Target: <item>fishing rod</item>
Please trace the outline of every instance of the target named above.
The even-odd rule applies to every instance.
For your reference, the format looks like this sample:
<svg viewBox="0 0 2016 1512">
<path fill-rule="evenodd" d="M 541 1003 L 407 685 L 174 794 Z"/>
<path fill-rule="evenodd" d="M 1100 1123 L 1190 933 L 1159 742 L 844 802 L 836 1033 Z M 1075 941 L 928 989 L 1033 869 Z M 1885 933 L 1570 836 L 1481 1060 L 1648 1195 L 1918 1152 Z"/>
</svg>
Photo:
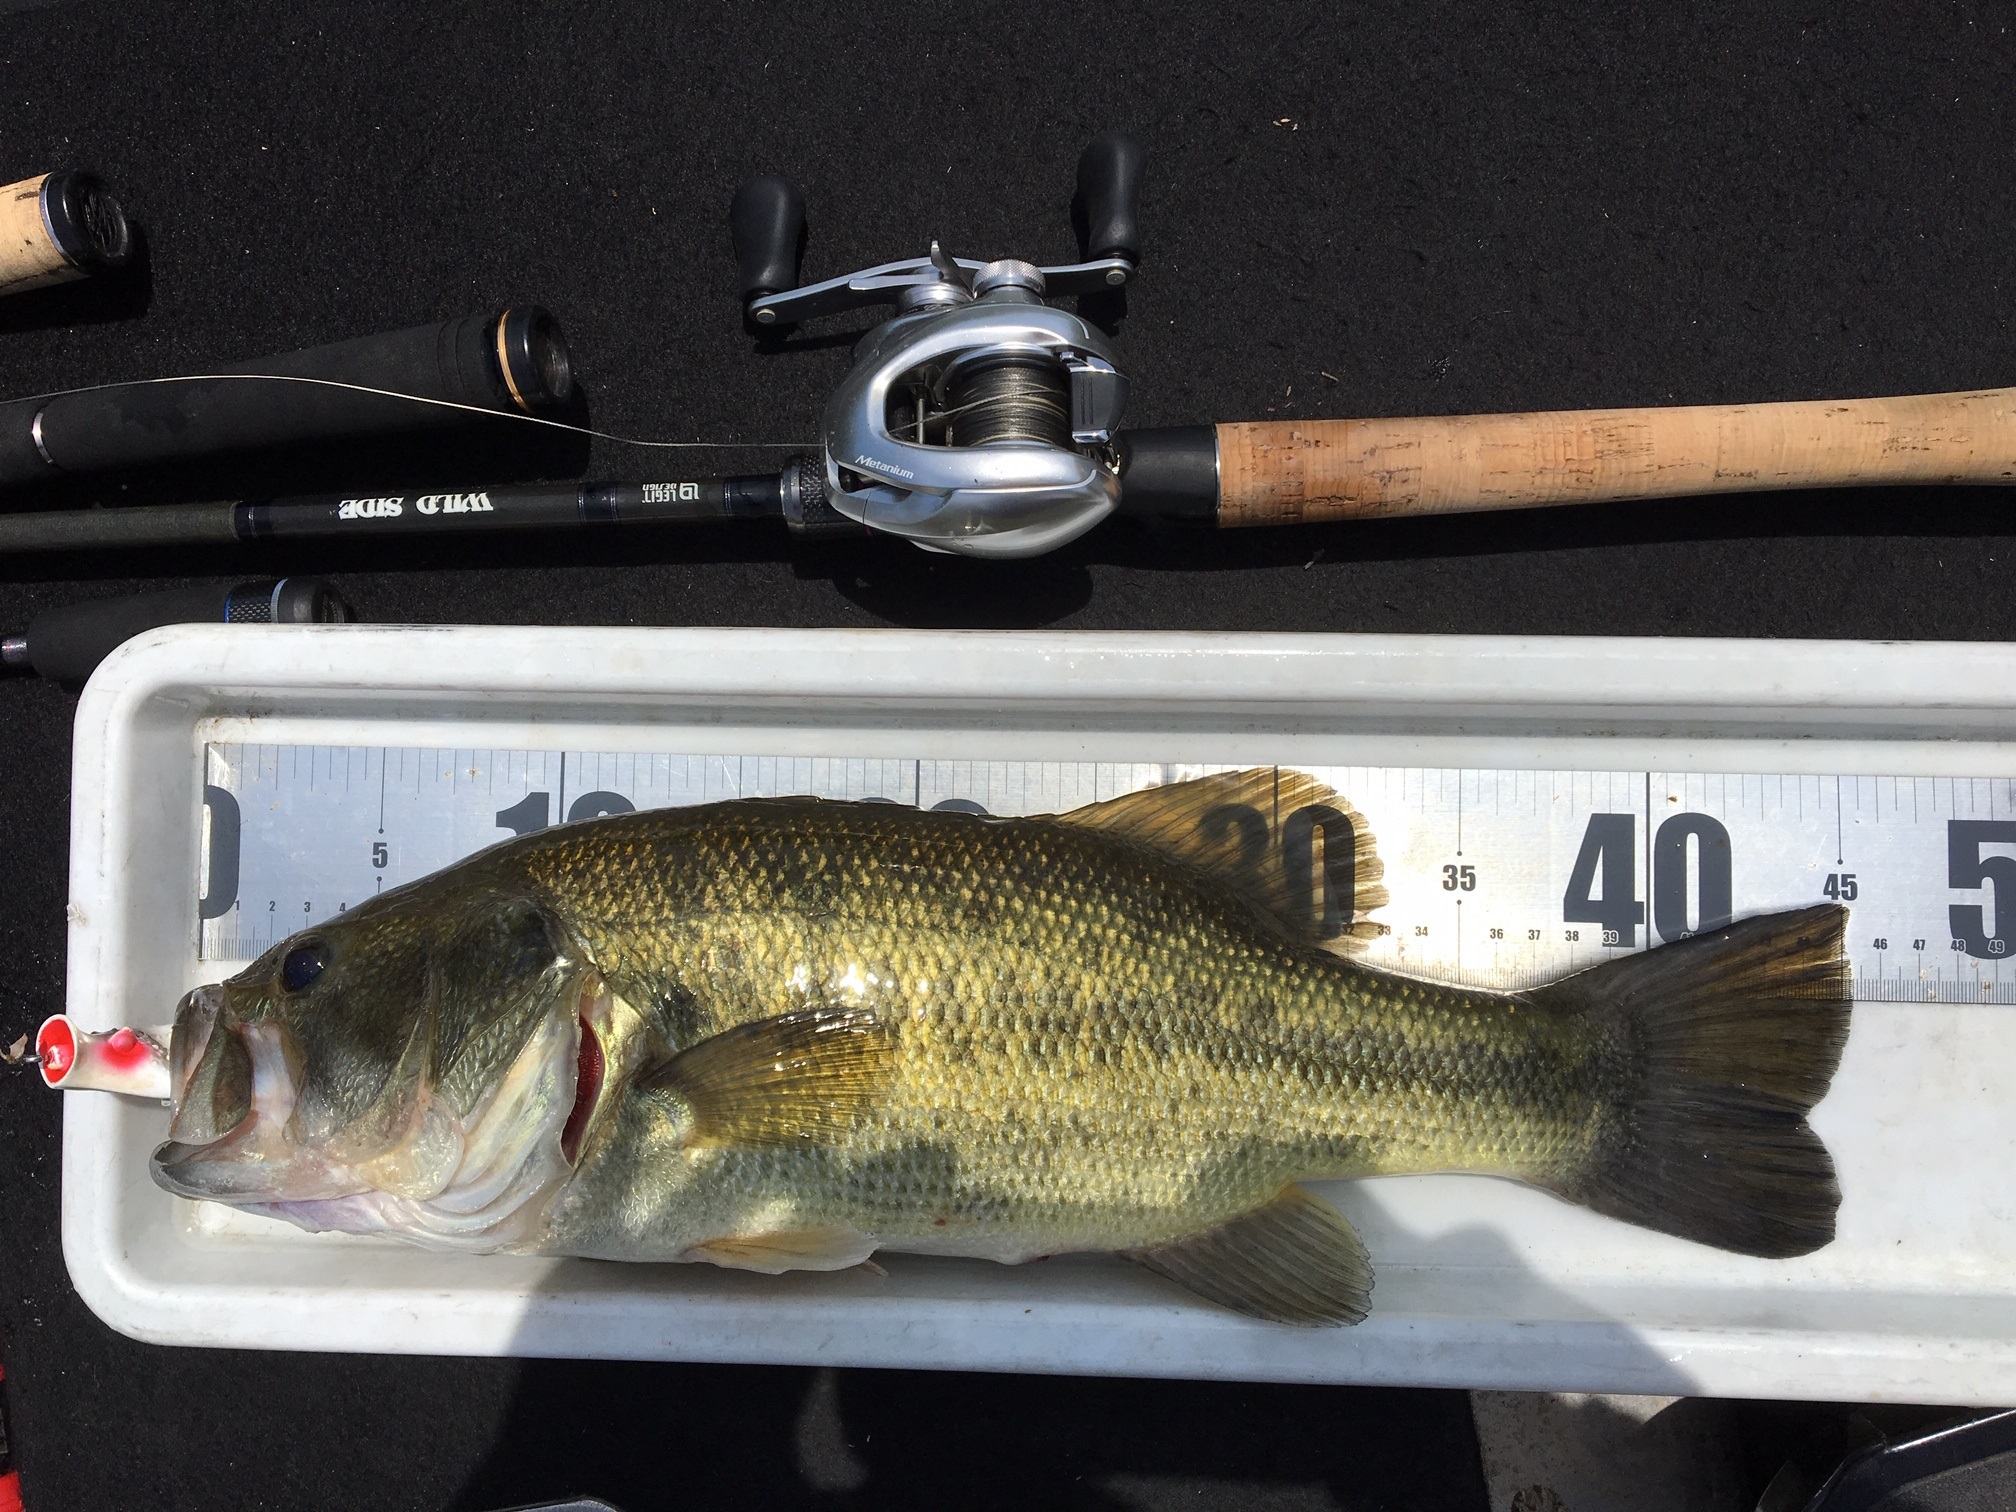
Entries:
<svg viewBox="0 0 2016 1512">
<path fill-rule="evenodd" d="M 1082 258 L 1064 265 L 954 257 L 934 240 L 927 254 L 802 284 L 806 199 L 787 178 L 759 176 L 737 190 L 729 217 L 745 320 L 759 334 L 881 305 L 894 311 L 856 344 L 853 364 L 825 406 L 816 443 L 773 474 L 412 494 L 338 495 L 0 516 L 0 551 L 234 543 L 295 537 L 781 521 L 800 534 L 876 533 L 903 537 L 928 550 L 985 558 L 1022 558 L 1060 547 L 1112 515 L 1222 529 L 1841 486 L 2016 483 L 2016 388 L 1865 399 L 1490 415 L 1244 422 L 1123 430 L 1130 385 L 1117 350 L 1084 308 L 1124 291 L 1140 269 L 1143 150 L 1128 134 L 1109 130 L 1089 144 L 1078 163 L 1074 210 Z M 456 411 L 471 404 L 296 372 L 289 380 Z M 509 417 L 594 436 L 604 434 L 543 415 Z M 611 438 L 633 446 L 707 449 L 717 444 Z M 0 406 L 0 459 L 7 449 L 7 406 Z M 1076 314 L 1048 301 L 1077 295 Z M 285 375 L 240 372 L 242 382 Z"/>
<path fill-rule="evenodd" d="M 935 241 L 927 255 L 801 286 L 797 270 L 805 232 L 805 197 L 789 180 L 765 176 L 745 183 L 730 210 L 746 318 L 761 330 L 886 302 L 896 314 L 867 335 L 823 415 L 821 435 L 828 507 L 840 515 L 931 549 L 981 557 L 1030 556 L 1069 541 L 1112 514 L 1233 528 L 1852 485 L 2016 483 L 2016 388 L 1895 398 L 1374 420 L 1291 420 L 1121 431 L 1129 384 L 1110 342 L 1085 319 L 1048 306 L 1047 298 L 1124 289 L 1139 269 L 1142 148 L 1128 135 L 1107 131 L 1080 158 L 1075 206 L 1084 261 L 1064 267 L 949 258 Z"/>
</svg>

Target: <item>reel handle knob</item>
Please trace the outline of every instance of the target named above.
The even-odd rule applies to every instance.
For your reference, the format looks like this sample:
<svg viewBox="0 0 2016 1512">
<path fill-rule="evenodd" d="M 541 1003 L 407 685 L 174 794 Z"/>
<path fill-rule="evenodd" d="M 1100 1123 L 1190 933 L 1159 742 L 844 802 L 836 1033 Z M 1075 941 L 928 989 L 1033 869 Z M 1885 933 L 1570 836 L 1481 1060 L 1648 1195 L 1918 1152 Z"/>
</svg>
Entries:
<svg viewBox="0 0 2016 1512">
<path fill-rule="evenodd" d="M 779 175 L 762 175 L 745 181 L 736 192 L 729 213 L 731 235 L 739 272 L 741 298 L 746 308 L 751 301 L 796 287 L 805 234 L 806 212 L 804 195 L 793 182 Z M 766 313 L 774 320 L 774 311 L 757 314 L 759 322 Z"/>
<path fill-rule="evenodd" d="M 1139 142 L 1126 131 L 1115 129 L 1102 132 L 1086 147 L 1078 163 L 1075 209 L 1082 218 L 1083 254 L 1088 261 L 1116 256 L 1138 264 L 1140 252 L 1139 197 L 1145 154 Z"/>
</svg>

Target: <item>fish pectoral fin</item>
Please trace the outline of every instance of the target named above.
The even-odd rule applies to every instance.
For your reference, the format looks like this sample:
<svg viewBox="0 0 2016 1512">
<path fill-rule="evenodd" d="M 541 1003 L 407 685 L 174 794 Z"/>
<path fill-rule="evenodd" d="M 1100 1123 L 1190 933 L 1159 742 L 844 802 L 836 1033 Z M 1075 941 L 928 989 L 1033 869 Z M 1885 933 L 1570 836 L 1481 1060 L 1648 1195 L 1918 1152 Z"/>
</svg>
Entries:
<svg viewBox="0 0 2016 1512">
<path fill-rule="evenodd" d="M 670 1093 L 689 1105 L 693 1121 L 688 1145 L 752 1148 L 794 1147 L 838 1140 L 885 1094 L 894 1065 L 894 1038 L 871 1011 L 820 1009 L 783 1015 L 735 1027 L 687 1048 L 642 1080 L 643 1087 Z"/>
<path fill-rule="evenodd" d="M 1151 788 L 1057 815 L 1060 822 L 1113 832 L 1208 872 L 1272 917 L 1296 937 L 1340 955 L 1357 954 L 1378 932 L 1369 915 L 1388 901 L 1381 862 L 1367 822 L 1335 791 L 1305 773 L 1285 768 L 1253 768 Z"/>
<path fill-rule="evenodd" d="M 877 1247 L 876 1240 L 851 1227 L 833 1226 L 726 1237 L 692 1247 L 682 1253 L 681 1259 L 710 1262 L 719 1266 L 774 1275 L 793 1270 L 831 1271 L 845 1269 L 867 1262 Z"/>
<path fill-rule="evenodd" d="M 1227 1308 L 1263 1320 L 1305 1326 L 1356 1324 L 1367 1316 L 1374 1277 L 1368 1253 L 1350 1223 L 1331 1205 L 1292 1184 L 1269 1203 L 1201 1233 L 1150 1249 L 1121 1251 L 1125 1257 Z"/>
</svg>

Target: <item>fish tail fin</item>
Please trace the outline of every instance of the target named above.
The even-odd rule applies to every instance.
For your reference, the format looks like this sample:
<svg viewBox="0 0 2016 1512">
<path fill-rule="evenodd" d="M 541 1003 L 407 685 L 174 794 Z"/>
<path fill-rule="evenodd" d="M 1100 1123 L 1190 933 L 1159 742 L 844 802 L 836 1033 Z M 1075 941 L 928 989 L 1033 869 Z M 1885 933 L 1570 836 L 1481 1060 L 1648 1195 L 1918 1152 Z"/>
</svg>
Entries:
<svg viewBox="0 0 2016 1512">
<path fill-rule="evenodd" d="M 1850 1012 L 1850 977 L 1842 952 L 1847 909 L 1825 905 L 1757 917 L 1578 973 L 1529 995 L 1542 1006 L 1584 1013 L 1597 1028 L 1612 1075 L 1588 1156 L 1577 1171 L 1550 1186 L 1564 1197 L 1625 1221 L 1737 1252 L 1770 1258 L 1802 1255 L 1831 1242 L 1840 1195 L 1832 1159 L 1805 1116 L 1826 1092 L 1846 1042 Z"/>
</svg>

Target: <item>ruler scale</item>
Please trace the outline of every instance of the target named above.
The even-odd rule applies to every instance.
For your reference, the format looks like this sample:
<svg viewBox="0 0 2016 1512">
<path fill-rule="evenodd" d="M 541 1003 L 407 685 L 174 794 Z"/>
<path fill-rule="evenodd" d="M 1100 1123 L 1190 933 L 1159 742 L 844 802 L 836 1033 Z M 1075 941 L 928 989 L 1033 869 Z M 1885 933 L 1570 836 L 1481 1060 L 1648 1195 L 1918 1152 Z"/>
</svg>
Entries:
<svg viewBox="0 0 2016 1512">
<path fill-rule="evenodd" d="M 2016 1005 L 2016 972 L 2006 967 L 2016 934 L 2016 782 L 2003 778 L 1303 766 L 1357 807 L 1376 836 L 1392 900 L 1373 917 L 1384 927 L 1365 959 L 1393 969 L 1485 987 L 1522 988 L 1740 916 L 1827 900 L 1850 906 L 1849 950 L 1859 1000 Z M 738 797 L 804 794 L 1011 815 L 1054 812 L 1222 769 L 1224 765 L 798 757 L 214 743 L 206 746 L 202 858 L 195 884 L 205 961 L 246 961 L 293 932 L 499 841 L 565 820 Z"/>
</svg>

